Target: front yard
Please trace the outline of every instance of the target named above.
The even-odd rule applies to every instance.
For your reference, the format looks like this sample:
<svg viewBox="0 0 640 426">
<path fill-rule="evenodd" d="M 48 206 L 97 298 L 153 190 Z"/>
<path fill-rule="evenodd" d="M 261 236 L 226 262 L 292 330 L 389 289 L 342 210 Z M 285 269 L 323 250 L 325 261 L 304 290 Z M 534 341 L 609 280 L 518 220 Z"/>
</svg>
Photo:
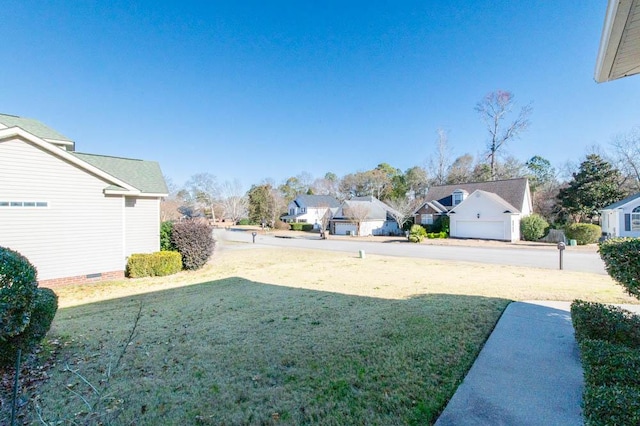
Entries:
<svg viewBox="0 0 640 426">
<path fill-rule="evenodd" d="M 277 249 L 248 249 L 222 252 L 202 271 L 174 276 L 57 289 L 61 306 L 49 336 L 62 342 L 55 366 L 49 372 L 50 377 L 21 412 L 24 420 L 46 424 L 280 424 L 432 424 L 462 380 L 509 300 L 545 299 L 554 300 L 582 299 L 613 303 L 635 303 L 608 276 L 536 269 L 372 256 L 361 260 L 349 254 Z"/>
</svg>

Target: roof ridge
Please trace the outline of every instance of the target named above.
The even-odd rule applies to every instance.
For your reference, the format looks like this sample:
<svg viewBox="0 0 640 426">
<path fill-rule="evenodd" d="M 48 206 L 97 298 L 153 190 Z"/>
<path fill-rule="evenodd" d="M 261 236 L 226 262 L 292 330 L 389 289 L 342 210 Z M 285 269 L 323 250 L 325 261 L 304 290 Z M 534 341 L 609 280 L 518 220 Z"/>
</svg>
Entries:
<svg viewBox="0 0 640 426">
<path fill-rule="evenodd" d="M 76 152 L 78 151 L 72 153 L 76 154 L 85 155 L 86 155 L 98 157 L 111 158 L 127 160 L 140 161 L 150 161 L 148 160 L 139 159 L 133 158 L 116 156 L 100 154 L 96 154 L 83 152 Z"/>
</svg>

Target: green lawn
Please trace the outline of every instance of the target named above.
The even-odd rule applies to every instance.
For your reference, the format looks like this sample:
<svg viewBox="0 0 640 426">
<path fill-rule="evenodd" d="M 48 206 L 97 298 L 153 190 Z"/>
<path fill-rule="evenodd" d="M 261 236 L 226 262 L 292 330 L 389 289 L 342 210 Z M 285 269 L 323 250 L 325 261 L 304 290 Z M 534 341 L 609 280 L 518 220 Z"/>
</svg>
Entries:
<svg viewBox="0 0 640 426">
<path fill-rule="evenodd" d="M 49 380 L 40 388 L 33 404 L 28 407 L 28 416 L 41 424 L 129 424 L 146 425 L 169 424 L 317 424 L 334 425 L 357 424 L 432 424 L 463 378 L 509 300 L 467 295 L 431 294 L 402 299 L 377 298 L 271 285 L 233 277 L 206 283 L 61 309 L 58 313 L 50 336 L 65 342 Z"/>
</svg>

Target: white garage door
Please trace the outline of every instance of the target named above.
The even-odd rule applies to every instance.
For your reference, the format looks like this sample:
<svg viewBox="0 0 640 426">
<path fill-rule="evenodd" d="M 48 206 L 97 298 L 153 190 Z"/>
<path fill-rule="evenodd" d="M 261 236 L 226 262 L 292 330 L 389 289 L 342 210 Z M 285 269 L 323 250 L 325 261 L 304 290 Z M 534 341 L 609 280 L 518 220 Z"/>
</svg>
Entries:
<svg viewBox="0 0 640 426">
<path fill-rule="evenodd" d="M 347 235 L 351 231 L 354 235 L 356 232 L 357 228 L 355 224 L 351 223 L 336 223 L 335 226 L 335 231 L 336 235 Z"/>
<path fill-rule="evenodd" d="M 507 239 L 504 234 L 505 225 L 504 222 L 498 221 L 484 221 L 478 220 L 476 221 L 456 221 L 456 233 L 455 237 L 466 238 L 491 239 L 503 240 Z"/>
</svg>

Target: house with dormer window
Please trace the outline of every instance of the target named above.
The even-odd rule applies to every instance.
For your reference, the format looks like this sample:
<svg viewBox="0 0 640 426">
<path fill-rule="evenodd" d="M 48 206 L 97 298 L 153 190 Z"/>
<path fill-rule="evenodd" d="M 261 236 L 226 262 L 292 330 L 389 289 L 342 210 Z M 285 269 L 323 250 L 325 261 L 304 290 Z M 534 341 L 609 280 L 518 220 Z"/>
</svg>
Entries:
<svg viewBox="0 0 640 426">
<path fill-rule="evenodd" d="M 454 238 L 471 238 L 510 241 L 520 241 L 520 219 L 532 213 L 532 203 L 528 180 L 524 178 L 504 180 L 436 186 L 431 187 L 427 193 L 426 202 L 415 212 L 414 219 L 416 224 L 431 225 L 441 216 L 448 216 L 450 220 L 450 236 Z"/>
<path fill-rule="evenodd" d="M 286 223 L 309 223 L 314 225 L 314 229 L 320 229 L 324 216 L 328 215 L 330 219 L 340 206 L 339 201 L 334 197 L 327 195 L 308 195 L 299 195 L 287 205 L 288 213 L 280 218 Z"/>
<path fill-rule="evenodd" d="M 147 253 L 159 250 L 160 214 L 160 201 L 168 192 L 158 162 L 77 152 L 74 141 L 36 120 L 12 115 L 0 114 L 0 246 L 8 247 L 26 256 L 37 269 L 40 283 L 46 285 L 89 282 L 123 277 L 128 256 L 133 253 Z"/>
</svg>

